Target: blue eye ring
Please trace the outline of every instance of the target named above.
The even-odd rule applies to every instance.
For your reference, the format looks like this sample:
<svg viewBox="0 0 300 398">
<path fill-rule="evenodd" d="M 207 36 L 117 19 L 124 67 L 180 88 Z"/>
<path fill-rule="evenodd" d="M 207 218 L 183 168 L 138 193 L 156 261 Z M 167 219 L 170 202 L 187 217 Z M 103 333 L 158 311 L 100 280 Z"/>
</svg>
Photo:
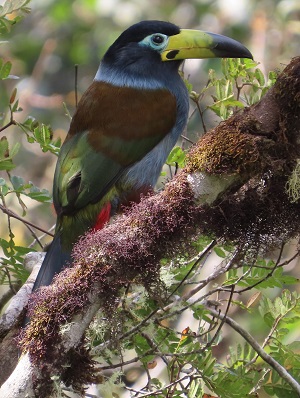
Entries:
<svg viewBox="0 0 300 398">
<path fill-rule="evenodd" d="M 164 50 L 168 44 L 169 38 L 167 35 L 160 33 L 154 33 L 146 37 L 139 43 L 140 45 L 149 47 L 156 51 L 160 52 Z"/>
</svg>

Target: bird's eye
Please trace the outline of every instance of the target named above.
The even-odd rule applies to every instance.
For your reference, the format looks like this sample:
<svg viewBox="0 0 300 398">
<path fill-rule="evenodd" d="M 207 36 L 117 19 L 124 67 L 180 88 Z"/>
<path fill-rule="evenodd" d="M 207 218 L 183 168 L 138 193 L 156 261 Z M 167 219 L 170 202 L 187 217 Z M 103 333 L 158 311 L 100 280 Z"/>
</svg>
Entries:
<svg viewBox="0 0 300 398">
<path fill-rule="evenodd" d="M 165 36 L 158 34 L 154 34 L 151 38 L 151 40 L 154 45 L 158 45 L 158 46 L 162 44 L 165 40 L 166 39 Z"/>
<path fill-rule="evenodd" d="M 143 39 L 140 43 L 140 45 L 146 46 L 151 48 L 156 51 L 158 51 L 160 52 L 164 50 L 168 43 L 169 38 L 168 36 L 161 33 L 155 33 L 153 34 L 148 36 Z"/>
</svg>

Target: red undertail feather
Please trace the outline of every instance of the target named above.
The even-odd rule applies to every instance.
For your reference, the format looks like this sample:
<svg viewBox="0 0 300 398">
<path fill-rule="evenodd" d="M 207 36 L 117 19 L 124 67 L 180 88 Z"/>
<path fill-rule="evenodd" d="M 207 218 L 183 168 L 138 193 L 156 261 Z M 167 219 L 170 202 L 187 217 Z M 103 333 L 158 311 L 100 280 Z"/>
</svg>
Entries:
<svg viewBox="0 0 300 398">
<path fill-rule="evenodd" d="M 95 224 L 93 228 L 95 230 L 99 230 L 103 228 L 105 224 L 109 221 L 111 212 L 111 204 L 109 201 L 102 209 L 98 216 Z"/>
</svg>

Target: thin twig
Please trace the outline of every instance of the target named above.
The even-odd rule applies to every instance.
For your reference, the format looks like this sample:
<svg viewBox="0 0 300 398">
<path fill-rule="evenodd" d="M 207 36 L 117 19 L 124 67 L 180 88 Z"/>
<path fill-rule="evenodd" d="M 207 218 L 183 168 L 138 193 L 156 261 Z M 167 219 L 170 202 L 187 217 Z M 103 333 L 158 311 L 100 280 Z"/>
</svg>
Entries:
<svg viewBox="0 0 300 398">
<path fill-rule="evenodd" d="M 236 293 L 240 294 L 246 291 L 251 290 L 257 286 L 271 277 L 275 271 L 279 266 L 280 259 L 281 259 L 285 243 L 286 242 L 282 242 L 279 255 L 277 260 L 274 266 L 271 268 L 269 273 L 262 279 L 252 285 L 247 287 L 243 289 L 237 290 Z M 236 280 L 235 285 L 237 282 Z"/>
<path fill-rule="evenodd" d="M 16 125 L 16 121 L 14 120 L 13 115 L 11 104 L 9 105 L 10 113 L 10 121 L 5 125 L 0 128 L 0 132 L 4 131 L 6 129 L 12 125 Z"/>
<path fill-rule="evenodd" d="M 155 350 L 159 351 L 158 348 L 158 344 L 154 342 L 153 336 L 151 339 L 150 337 L 147 333 L 143 332 L 140 332 L 141 336 L 147 341 L 148 345 L 152 348 L 153 352 L 155 352 Z M 164 363 L 168 366 L 169 364 L 168 360 L 166 358 L 162 352 L 159 356 L 160 356 Z"/>
<path fill-rule="evenodd" d="M 177 384 L 180 383 L 180 382 L 192 377 L 195 375 L 196 369 L 189 374 L 190 375 L 185 375 L 171 383 L 165 386 L 161 389 L 154 392 L 147 393 L 142 395 L 138 395 L 140 396 L 140 398 L 152 397 L 160 395 L 167 389 L 168 389 Z M 140 393 L 140 391 L 134 389 L 129 387 L 125 386 L 126 390 L 127 390 L 134 393 Z M 198 377 L 193 377 L 196 378 Z"/>
<path fill-rule="evenodd" d="M 200 101 L 199 99 L 196 103 L 197 108 L 200 116 L 201 122 L 203 129 L 203 130 L 206 134 L 207 130 L 204 120 L 204 110 L 203 112 L 200 106 L 199 100 Z"/>
<path fill-rule="evenodd" d="M 187 300 L 189 299 L 201 290 L 211 281 L 216 279 L 216 277 L 228 271 L 233 265 L 236 258 L 240 252 L 240 250 L 238 247 L 226 265 L 207 277 L 204 281 L 200 281 L 199 285 L 190 291 L 182 297 L 183 300 Z"/>
<path fill-rule="evenodd" d="M 190 139 L 186 136 L 182 134 L 181 133 L 181 137 L 188 142 L 192 144 L 195 144 L 195 142 Z"/>
<path fill-rule="evenodd" d="M 21 288 L 22 284 L 20 281 L 18 281 L 14 283 L 12 287 L 14 288 L 10 289 L 5 293 L 1 296 L 0 301 L 0 312 L 2 311 L 4 307 L 15 294 L 15 292 L 19 290 Z"/>
<path fill-rule="evenodd" d="M 272 369 L 274 369 L 298 394 L 300 397 L 300 386 L 298 382 L 287 372 L 285 368 L 276 361 L 270 355 L 266 353 L 263 349 L 252 336 L 235 321 L 231 318 L 207 306 L 207 310 L 214 316 L 222 320 L 225 319 L 225 323 L 232 327 L 235 331 L 243 337 L 266 363 L 270 365 Z"/>
<path fill-rule="evenodd" d="M 204 257 L 216 244 L 217 243 L 216 240 L 212 240 L 195 258 L 190 261 L 191 263 L 194 259 L 196 260 L 195 262 L 189 271 L 176 287 L 170 295 L 169 295 L 167 300 L 169 300 L 178 290 L 184 283 L 188 277 L 196 267 L 199 263 Z"/>
<path fill-rule="evenodd" d="M 0 209 L 3 213 L 8 215 L 8 216 L 16 219 L 22 222 L 23 223 L 28 225 L 48 235 L 52 237 L 54 237 L 54 235 L 53 234 L 34 224 L 30 222 L 19 216 L 11 210 L 4 206 L 0 204 Z"/>
<path fill-rule="evenodd" d="M 46 232 L 48 233 L 43 233 L 42 235 L 37 238 L 36 238 L 32 241 L 28 247 L 31 248 L 38 242 L 38 243 L 42 241 L 45 236 L 51 235 L 51 230 L 52 232 L 55 228 L 56 224 L 55 224 Z M 41 247 L 43 248 L 44 246 L 42 245 Z"/>
<path fill-rule="evenodd" d="M 231 288 L 231 292 L 230 295 L 225 312 L 224 317 L 221 321 L 213 337 L 212 338 L 206 345 L 203 349 L 203 351 L 212 346 L 223 326 L 225 322 L 226 317 L 228 313 L 234 292 L 234 284 Z"/>
<path fill-rule="evenodd" d="M 0 128 L 0 132 L 4 131 L 6 129 L 12 125 L 16 125 L 16 122 L 14 120 L 10 120 L 8 123 Z"/>
</svg>

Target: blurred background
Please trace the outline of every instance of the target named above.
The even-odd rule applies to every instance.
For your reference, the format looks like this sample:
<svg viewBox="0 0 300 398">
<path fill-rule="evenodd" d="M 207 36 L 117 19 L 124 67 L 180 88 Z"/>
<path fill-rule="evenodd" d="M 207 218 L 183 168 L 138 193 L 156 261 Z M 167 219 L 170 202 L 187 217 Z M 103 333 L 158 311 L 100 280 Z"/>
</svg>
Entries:
<svg viewBox="0 0 300 398">
<path fill-rule="evenodd" d="M 12 74 L 19 78 L 0 81 L 0 112 L 3 124 L 9 119 L 8 104 L 12 89 L 17 86 L 19 103 L 23 110 L 16 117 L 23 122 L 29 114 L 41 122 L 52 126 L 54 136 L 64 139 L 67 133 L 70 119 L 66 114 L 63 102 L 72 116 L 75 109 L 75 64 L 79 64 L 78 75 L 78 90 L 79 96 L 91 83 L 97 70 L 99 61 L 107 49 L 123 30 L 135 22 L 146 19 L 168 20 L 184 28 L 200 29 L 226 35 L 240 41 L 249 48 L 265 75 L 271 70 L 282 70 L 292 57 L 300 54 L 300 0 L 195 0 L 191 1 L 175 0 L 74 0 L 32 0 L 30 5 L 32 12 L 13 28 L 11 33 L 5 39 L 9 42 L 0 46 L 0 56 L 13 63 Z M 11 173 L 23 177 L 25 181 L 32 181 L 40 188 L 52 189 L 52 181 L 56 159 L 55 155 L 41 152 L 40 146 L 28 144 L 25 134 L 15 127 L 11 127 L 4 132 L 12 145 L 17 141 L 21 143 L 22 147 L 15 161 L 17 167 Z M 185 64 L 184 70 L 195 90 L 199 90 L 207 84 L 209 68 L 220 70 L 220 60 L 187 60 Z M 40 204 L 23 198 L 28 207 L 27 219 L 45 229 L 49 229 L 56 221 L 51 204 Z M 33 239 L 22 223 L 12 219 L 12 229 L 16 237 L 16 244 L 29 245 Z M 8 234 L 6 216 L 0 212 L 0 236 L 7 238 Z M 21 216 L 22 210 L 12 195 L 7 197 L 7 206 L 12 208 Z M 194 136 L 202 133 L 202 124 L 191 125 L 189 134 Z M 248 319 L 245 326 L 247 330 L 262 327 Z M 218 122 L 215 117 L 206 120 L 207 127 L 211 127 Z"/>
</svg>

